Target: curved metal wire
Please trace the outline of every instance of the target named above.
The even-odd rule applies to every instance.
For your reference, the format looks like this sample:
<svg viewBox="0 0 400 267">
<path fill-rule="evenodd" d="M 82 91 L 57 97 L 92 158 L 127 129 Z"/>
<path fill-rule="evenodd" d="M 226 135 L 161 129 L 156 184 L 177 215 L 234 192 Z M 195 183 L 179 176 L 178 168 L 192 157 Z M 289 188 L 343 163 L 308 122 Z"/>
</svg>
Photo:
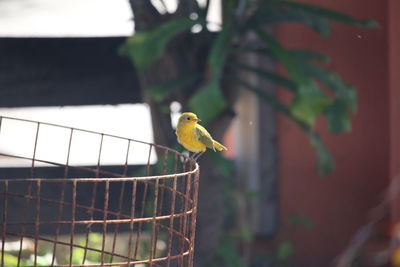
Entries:
<svg viewBox="0 0 400 267">
<path fill-rule="evenodd" d="M 36 266 L 40 265 L 53 266 L 134 266 L 139 263 L 148 266 L 174 266 L 189 267 L 193 265 L 194 239 L 198 191 L 199 167 L 193 160 L 168 147 L 121 137 L 42 122 L 0 116 L 0 159 L 7 159 L 7 163 L 16 160 L 30 161 L 22 168 L 0 168 L 0 208 L 1 212 L 0 233 L 2 237 L 1 248 L 1 266 Z M 73 165 L 79 134 L 84 134 L 92 140 L 99 140 L 95 148 L 98 158 L 89 166 Z M 52 160 L 51 156 L 44 156 L 42 147 L 46 144 L 44 129 L 48 132 L 53 128 L 64 133 L 53 137 L 61 140 L 50 140 L 56 144 L 54 150 L 65 151 L 65 158 L 63 162 Z M 10 135 L 8 127 L 12 130 L 12 122 L 29 125 L 33 131 L 12 133 L 18 142 L 29 144 L 30 155 L 24 152 L 9 151 L 10 144 L 5 143 Z M 102 158 L 107 153 L 115 153 L 115 150 L 108 150 L 110 139 L 127 144 L 118 150 L 126 155 L 116 163 L 114 158 L 112 166 L 104 164 Z M 133 165 L 131 161 L 132 157 L 146 158 L 141 166 Z M 85 150 L 80 142 L 80 158 Z M 28 137 L 28 132 L 34 135 Z"/>
</svg>

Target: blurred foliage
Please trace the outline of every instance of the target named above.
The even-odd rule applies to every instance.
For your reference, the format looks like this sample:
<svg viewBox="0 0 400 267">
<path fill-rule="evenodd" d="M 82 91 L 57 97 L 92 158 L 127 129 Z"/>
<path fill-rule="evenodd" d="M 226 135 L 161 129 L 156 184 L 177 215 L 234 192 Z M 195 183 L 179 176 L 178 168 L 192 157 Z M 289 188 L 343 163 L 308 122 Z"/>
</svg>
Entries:
<svg viewBox="0 0 400 267">
<path fill-rule="evenodd" d="M 53 266 L 73 264 L 75 266 L 85 265 L 95 266 L 99 265 L 103 262 L 106 264 L 114 263 L 121 260 L 117 257 L 112 258 L 110 254 L 106 253 L 101 253 L 103 242 L 103 234 L 96 232 L 90 232 L 87 237 L 82 235 L 75 241 L 80 247 L 74 247 L 72 250 L 72 257 L 70 254 L 70 248 L 58 246 L 53 263 L 53 256 L 54 248 L 52 244 L 48 243 L 39 243 L 39 250 L 36 257 L 36 266 Z M 19 266 L 23 267 L 34 266 L 35 262 L 35 251 L 31 248 L 23 250 L 21 256 L 19 264 L 18 261 L 18 250 L 10 250 L 6 247 L 3 260 L 6 267 L 14 267 Z M 143 232 L 149 237 L 140 239 L 137 259 L 149 259 L 151 237 L 150 239 L 151 232 Z M 166 242 L 167 238 L 165 234 L 159 233 L 157 242 Z M 159 257 L 165 253 L 165 249 L 161 249 L 157 247 L 156 256 Z M 127 247 L 121 246 L 125 249 L 128 249 L 128 244 L 123 244 Z M 30 242 L 33 240 L 26 239 L 25 242 Z M 85 251 L 84 247 L 92 248 Z M 143 266 L 140 264 L 136 264 L 136 266 Z M 117 267 L 121 265 L 112 265 Z"/>
<path fill-rule="evenodd" d="M 240 237 L 229 235 L 227 235 L 222 239 L 221 244 L 216 252 L 215 259 L 211 267 L 220 267 L 224 266 L 235 267 L 241 267 L 245 266 L 245 262 L 244 261 L 237 252 L 238 249 L 238 245 L 241 241 Z"/>
<path fill-rule="evenodd" d="M 330 69 L 328 56 L 316 51 L 289 49 L 281 44 L 268 29 L 276 25 L 287 23 L 297 23 L 306 25 L 326 39 L 330 36 L 332 21 L 363 27 L 376 27 L 377 23 L 372 20 L 360 20 L 336 11 L 312 4 L 282 0 L 225 0 L 223 4 L 224 20 L 218 33 L 208 31 L 206 18 L 209 1 L 204 5 L 196 4 L 196 15 L 188 17 L 171 17 L 153 30 L 139 31 L 127 40 L 119 52 L 130 57 L 138 70 L 143 70 L 155 63 L 164 53 L 169 43 L 178 39 L 184 33 L 199 41 L 206 39 L 211 44 L 203 71 L 206 75 L 194 73 L 175 78 L 150 88 L 146 88 L 148 93 L 157 101 L 165 100 L 178 91 L 187 90 L 188 85 L 199 84 L 198 88 L 190 92 L 188 107 L 206 123 L 212 121 L 227 108 L 226 96 L 220 89 L 227 65 L 255 75 L 287 89 L 292 95 L 291 103 L 283 103 L 274 95 L 270 95 L 261 88 L 253 86 L 237 77 L 230 77 L 271 105 L 297 124 L 309 136 L 312 147 L 317 151 L 317 169 L 321 175 L 327 174 L 335 168 L 329 152 L 314 129 L 317 118 L 325 116 L 328 130 L 333 133 L 351 131 L 351 121 L 350 114 L 357 110 L 357 98 L 355 88 L 344 82 L 340 76 Z M 251 66 L 250 63 L 232 62 L 230 58 L 237 59 L 237 55 L 248 53 L 256 54 L 274 60 L 286 70 L 288 76 L 283 76 L 259 66 Z M 253 33 L 258 37 L 258 41 L 249 43 L 245 37 Z M 195 33 L 191 31 L 194 26 L 201 27 L 201 31 Z M 180 42 L 186 42 L 186 38 L 181 38 Z"/>
<path fill-rule="evenodd" d="M 284 234 L 282 237 L 271 242 L 271 245 L 268 251 L 263 250 L 262 252 L 253 251 L 252 256 L 248 263 L 236 252 L 243 247 L 243 242 L 248 242 L 252 241 L 248 237 L 249 234 L 248 230 L 227 234 L 222 239 L 220 248 L 217 251 L 213 267 L 242 267 L 246 266 L 263 267 L 292 267 L 296 266 L 293 262 L 293 256 L 296 250 L 296 246 L 291 239 L 294 233 L 298 231 L 303 231 L 312 230 L 315 226 L 315 222 L 309 218 L 299 213 L 291 213 L 288 217 L 281 227 L 282 227 Z"/>
<path fill-rule="evenodd" d="M 136 68 L 140 70 L 147 67 L 159 57 L 164 53 L 165 47 L 170 40 L 178 34 L 186 30 L 189 30 L 192 26 L 196 24 L 197 22 L 188 18 L 181 18 L 177 19 L 168 21 L 156 29 L 152 31 L 144 32 L 137 32 L 134 36 L 134 38 L 129 38 L 126 45 L 121 48 L 121 52 L 128 54 L 132 58 Z"/>
<path fill-rule="evenodd" d="M 214 122 L 225 114 L 232 114 L 235 98 L 235 90 L 239 87 L 249 91 L 294 122 L 309 138 L 310 144 L 316 151 L 316 168 L 321 176 L 327 175 L 334 170 L 334 163 L 330 153 L 315 129 L 316 122 L 323 116 L 325 120 L 327 129 L 331 134 L 351 131 L 351 115 L 357 111 L 357 96 L 355 88 L 344 81 L 341 76 L 332 70 L 330 57 L 318 51 L 303 49 L 289 48 L 279 42 L 273 33 L 274 26 L 290 23 L 302 24 L 313 30 L 323 38 L 329 38 L 332 21 L 360 27 L 378 27 L 377 23 L 372 20 L 356 19 L 346 14 L 312 4 L 283 0 L 222 0 L 223 20 L 219 31 L 211 31 L 207 19 L 210 1 L 180 0 L 176 12 L 155 15 L 151 7 L 149 13 L 155 23 L 149 23 L 126 41 L 120 50 L 121 54 L 130 58 L 139 73 L 144 73 L 144 94 L 161 107 L 166 106 L 173 101 L 178 101 L 187 109 L 197 114 L 204 123 L 218 127 Z M 210 156 L 222 175 L 226 177 L 223 190 L 225 201 L 224 211 L 226 216 L 224 233 L 214 257 L 213 266 L 255 266 L 260 267 L 259 263 L 252 263 L 240 250 L 253 240 L 252 227 L 246 223 L 234 221 L 238 211 L 237 203 L 239 194 L 247 200 L 257 198 L 257 192 L 240 193 L 238 177 L 233 174 L 233 162 L 216 153 L 209 153 Z M 298 214 L 293 214 L 288 218 L 286 236 L 266 255 L 261 256 L 262 266 L 293 266 L 290 262 L 296 248 L 290 239 L 290 234 L 299 226 L 313 230 L 314 222 L 307 218 Z M 290 100 L 285 102 L 259 85 L 251 83 L 243 74 L 250 74 L 260 79 L 266 80 L 286 90 Z M 263 58 L 283 68 L 282 73 L 248 60 L 251 57 Z M 175 67 L 170 61 L 164 60 L 173 56 L 176 64 L 185 67 L 177 70 L 175 76 L 165 79 L 166 75 L 152 72 L 165 71 Z M 189 12 L 182 12 L 181 8 L 191 6 L 195 8 Z M 190 68 L 189 62 L 195 62 L 197 66 Z M 144 0 L 141 5 L 135 5 L 140 8 L 146 5 Z M 167 132 L 171 130 L 161 127 L 160 130 Z"/>
</svg>

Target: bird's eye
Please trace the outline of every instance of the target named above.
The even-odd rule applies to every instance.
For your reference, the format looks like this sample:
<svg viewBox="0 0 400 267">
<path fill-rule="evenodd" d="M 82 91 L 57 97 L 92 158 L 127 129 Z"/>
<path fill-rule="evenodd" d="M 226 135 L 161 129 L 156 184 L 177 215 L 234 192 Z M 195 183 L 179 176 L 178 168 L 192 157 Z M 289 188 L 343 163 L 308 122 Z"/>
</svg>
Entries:
<svg viewBox="0 0 400 267">
<path fill-rule="evenodd" d="M 190 120 L 190 117 L 187 117 L 187 120 Z"/>
</svg>

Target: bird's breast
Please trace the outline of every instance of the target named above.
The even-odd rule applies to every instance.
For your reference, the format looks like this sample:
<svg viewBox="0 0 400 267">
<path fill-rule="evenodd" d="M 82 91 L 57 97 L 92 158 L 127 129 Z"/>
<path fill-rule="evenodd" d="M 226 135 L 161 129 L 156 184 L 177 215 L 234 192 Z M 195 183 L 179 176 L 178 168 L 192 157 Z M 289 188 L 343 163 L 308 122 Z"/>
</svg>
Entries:
<svg viewBox="0 0 400 267">
<path fill-rule="evenodd" d="M 179 127 L 176 131 L 176 134 L 178 138 L 178 142 L 182 145 L 188 150 L 192 152 L 199 152 L 207 150 L 206 149 L 206 145 L 201 142 L 198 139 L 195 135 L 193 129 L 194 131 L 194 127 L 193 127 L 181 126 L 183 127 Z"/>
</svg>

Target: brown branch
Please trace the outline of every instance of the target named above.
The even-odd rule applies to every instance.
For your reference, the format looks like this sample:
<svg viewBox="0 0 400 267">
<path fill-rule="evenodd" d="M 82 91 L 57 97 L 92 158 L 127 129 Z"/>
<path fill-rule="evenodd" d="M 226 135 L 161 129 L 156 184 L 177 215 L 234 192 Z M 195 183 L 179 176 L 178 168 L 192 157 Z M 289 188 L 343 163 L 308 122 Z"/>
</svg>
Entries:
<svg viewBox="0 0 400 267">
<path fill-rule="evenodd" d="M 141 30 L 148 30 L 152 29 L 159 24 L 162 20 L 162 16 L 157 10 L 151 3 L 149 0 L 129 0 L 130 5 L 133 13 L 134 14 L 135 28 L 136 31 Z"/>
<path fill-rule="evenodd" d="M 180 0 L 178 5 L 177 10 L 176 12 L 177 16 L 187 16 L 195 10 L 196 6 L 196 0 Z"/>
<path fill-rule="evenodd" d="M 353 237 L 348 246 L 335 260 L 333 266 L 338 267 L 345 267 L 352 266 L 352 264 L 357 258 L 360 254 L 361 250 L 370 238 L 371 237 L 378 222 L 385 218 L 390 212 L 391 202 L 392 204 L 400 193 L 400 176 L 395 177 L 397 178 L 393 178 L 387 190 L 384 198 L 381 203 L 372 209 L 369 215 L 370 219 L 368 223 L 362 226 L 356 233 Z M 387 252 L 392 250 L 393 239 L 388 243 Z M 388 262 L 390 259 L 384 259 Z"/>
</svg>

